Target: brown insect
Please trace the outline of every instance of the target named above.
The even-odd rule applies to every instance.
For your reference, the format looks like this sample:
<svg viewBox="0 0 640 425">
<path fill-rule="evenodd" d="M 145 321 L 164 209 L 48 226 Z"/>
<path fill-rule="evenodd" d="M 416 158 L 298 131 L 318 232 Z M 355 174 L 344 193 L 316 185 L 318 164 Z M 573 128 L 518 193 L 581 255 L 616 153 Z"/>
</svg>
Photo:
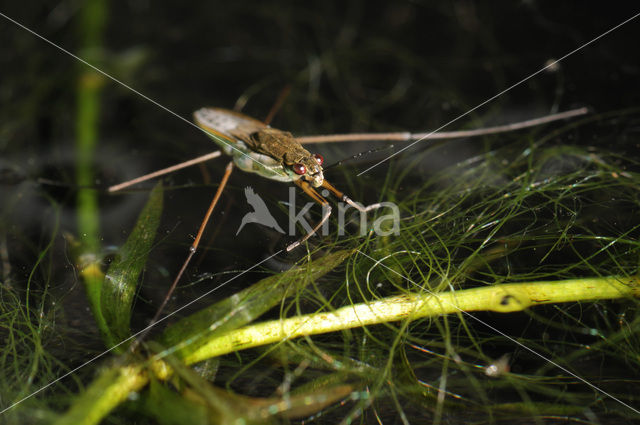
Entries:
<svg viewBox="0 0 640 425">
<path fill-rule="evenodd" d="M 446 139 L 468 137 L 512 131 L 554 121 L 582 115 L 588 112 L 586 108 L 582 108 L 511 124 L 474 130 L 433 133 L 409 133 L 357 134 L 314 136 L 295 138 L 291 133 L 273 128 L 267 124 L 238 112 L 219 108 L 202 108 L 193 113 L 195 122 L 232 160 L 227 167 L 220 184 L 192 245 L 189 254 L 152 322 L 155 323 L 195 252 L 210 216 L 228 180 L 234 165 L 244 171 L 255 173 L 269 179 L 284 182 L 293 182 L 317 203 L 323 206 L 323 215 L 319 223 L 301 239 L 289 245 L 287 251 L 294 249 L 318 231 L 331 214 L 331 208 L 328 202 L 316 189 L 322 187 L 341 200 L 362 212 L 377 208 L 381 204 L 375 204 L 365 207 L 353 201 L 325 180 L 322 167 L 324 161 L 322 155 L 309 153 L 301 143 L 311 143 L 372 140 L 381 141 L 418 141 L 424 139 Z M 198 158 L 110 187 L 109 191 L 114 192 L 137 183 L 162 175 L 220 156 L 221 152 L 217 151 Z"/>
</svg>

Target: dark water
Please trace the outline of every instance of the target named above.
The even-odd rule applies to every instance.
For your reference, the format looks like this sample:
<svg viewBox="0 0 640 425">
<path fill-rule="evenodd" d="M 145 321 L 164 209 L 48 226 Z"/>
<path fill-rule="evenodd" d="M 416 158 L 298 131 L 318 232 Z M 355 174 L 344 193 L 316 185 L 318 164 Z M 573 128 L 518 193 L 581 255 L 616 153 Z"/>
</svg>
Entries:
<svg viewBox="0 0 640 425">
<path fill-rule="evenodd" d="M 102 43 L 92 53 L 81 49 L 82 2 L 61 1 L 30 5 L 13 2 L 2 6 L 1 11 L 55 43 L 82 57 L 93 56 L 95 65 L 188 121 L 199 106 L 233 107 L 239 98 L 246 103 L 242 111 L 259 119 L 265 117 L 284 86 L 292 89 L 272 125 L 299 134 L 346 133 L 360 131 L 422 131 L 436 128 L 501 92 L 506 92 L 449 127 L 450 131 L 469 126 L 502 123 L 585 105 L 601 113 L 638 107 L 640 98 L 640 56 L 636 53 L 640 21 L 634 20 L 562 60 L 559 64 L 511 88 L 549 63 L 566 55 L 637 13 L 634 5 L 539 2 L 450 2 L 434 5 L 427 2 L 200 2 L 181 5 L 147 1 L 110 3 Z M 86 316 L 86 303 L 72 267 L 62 232 L 76 233 L 75 199 L 74 176 L 74 130 L 76 123 L 76 77 L 84 65 L 5 19 L 0 19 L 0 35 L 4 41 L 0 56 L 0 164 L 2 171 L 0 225 L 11 268 L 12 286 L 24 288 L 36 258 L 52 237 L 51 266 L 32 281 L 37 286 L 49 282 L 56 293 L 67 294 L 64 322 L 87 334 L 88 346 L 99 351 L 99 337 Z M 103 187 L 207 152 L 215 146 L 195 128 L 123 86 L 107 79 L 102 89 L 98 148 L 95 157 L 96 185 Z M 201 170 L 197 167 L 169 176 L 159 244 L 151 257 L 136 314 L 141 324 L 152 314 L 183 257 L 224 168 L 225 160 L 220 158 Z M 190 277 L 245 269 L 288 242 L 255 226 L 235 235 L 242 217 L 249 210 L 241 193 L 249 184 L 273 205 L 287 198 L 287 186 L 235 172 L 200 253 L 188 273 Z M 118 197 L 99 192 L 102 245 L 106 248 L 123 244 L 152 184 L 145 184 Z M 364 202 L 375 200 L 375 188 L 386 174 L 386 164 L 358 179 L 353 175 L 386 155 L 382 152 L 327 173 L 330 180 Z M 433 171 L 476 154 L 481 147 L 455 144 L 441 146 L 407 181 L 419 181 Z M 600 134 L 584 141 L 637 159 L 637 126 L 622 119 L 616 138 Z M 330 164 L 371 146 L 321 146 L 317 148 Z M 181 290 L 179 299 L 190 299 L 226 277 L 222 275 Z M 257 278 L 250 273 L 219 293 L 225 295 Z M 57 185 L 39 185 L 39 179 L 54 181 Z"/>
</svg>

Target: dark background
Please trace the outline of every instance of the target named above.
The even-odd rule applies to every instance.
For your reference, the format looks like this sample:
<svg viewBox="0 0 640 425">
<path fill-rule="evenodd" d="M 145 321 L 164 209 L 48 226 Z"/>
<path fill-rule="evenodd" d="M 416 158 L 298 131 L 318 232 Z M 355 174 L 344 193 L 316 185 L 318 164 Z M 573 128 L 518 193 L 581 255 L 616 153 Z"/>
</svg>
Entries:
<svg viewBox="0 0 640 425">
<path fill-rule="evenodd" d="M 418 2 L 206 2 L 181 5 L 142 1 L 117 2 L 109 5 L 102 48 L 82 52 L 81 22 L 83 2 L 65 1 L 34 4 L 6 3 L 2 12 L 79 56 L 93 58 L 94 64 L 189 121 L 192 111 L 202 106 L 232 107 L 240 97 L 246 102 L 243 112 L 264 119 L 281 90 L 290 85 L 291 92 L 272 125 L 298 134 L 341 133 L 360 131 L 423 131 L 437 128 L 634 15 L 633 5 L 609 7 L 589 3 L 521 2 L 477 2 L 459 1 L 434 4 Z M 0 53 L 2 122 L 0 141 L 2 158 L 30 178 L 44 177 L 73 183 L 73 150 L 76 78 L 83 65 L 3 18 L 0 33 L 5 45 Z M 639 61 L 634 45 L 638 35 L 638 23 L 633 21 L 562 61 L 555 70 L 542 72 L 450 126 L 448 130 L 503 123 L 584 105 L 601 112 L 637 106 Z M 213 145 L 194 128 L 112 81 L 104 82 L 97 168 L 101 184 L 112 184 L 210 151 Z M 173 223 L 166 223 L 179 238 L 193 232 L 213 190 L 174 191 L 168 203 L 179 207 Z M 124 219 L 119 213 L 140 207 L 131 200 L 136 196 L 103 196 L 103 230 L 106 244 L 119 244 L 135 215 Z M 236 198 L 249 183 L 265 196 L 286 200 L 285 186 L 236 172 L 228 198 Z M 367 202 L 374 187 L 365 184 L 377 174 L 371 171 L 343 188 L 356 199 Z M 63 225 L 73 230 L 74 216 L 72 194 L 49 186 L 48 193 L 63 203 Z M 319 147 L 329 164 L 372 146 Z M 467 148 L 442 148 L 434 157 L 432 167 L 465 159 Z M 169 178 L 170 185 L 201 184 L 203 177 L 197 170 L 183 172 Z M 16 220 L 42 222 L 40 200 L 34 205 L 22 206 Z M 217 182 L 226 161 L 219 159 L 207 168 L 211 182 Z M 327 176 L 338 185 L 355 170 L 330 171 Z M 220 246 L 239 239 L 221 236 Z M 628 149 L 623 140 L 619 149 Z"/>
<path fill-rule="evenodd" d="M 271 125 L 298 134 L 341 133 L 360 131 L 423 131 L 437 128 L 596 37 L 639 12 L 633 2 L 468 2 L 370 1 L 324 2 L 190 2 L 185 4 L 145 1 L 110 2 L 102 47 L 92 52 L 83 51 L 80 23 L 83 2 L 62 1 L 33 4 L 4 1 L 1 11 L 76 55 L 94 58 L 93 64 L 188 120 L 199 106 L 233 107 L 239 97 L 247 102 L 242 111 L 259 119 L 265 117 L 281 90 L 288 85 L 292 91 Z M 73 184 L 76 79 L 83 65 L 6 20 L 0 19 L 0 162 L 4 175 L 1 190 L 3 232 L 7 235 L 17 286 L 26 281 L 34 258 L 57 223 L 63 231 L 75 232 L 74 189 L 37 185 L 38 177 Z M 450 130 L 510 122 L 583 105 L 601 113 L 638 107 L 640 60 L 637 50 L 640 21 L 634 20 L 510 91 L 445 129 Z M 96 163 L 97 185 L 112 184 L 210 151 L 214 145 L 200 132 L 117 83 L 106 81 L 102 90 L 101 131 Z M 142 300 L 136 308 L 141 320 L 149 316 L 175 273 L 221 175 L 226 160 L 220 159 L 203 169 L 187 170 L 166 178 L 168 189 L 161 236 L 148 268 Z M 189 277 L 245 269 L 286 243 L 254 226 L 235 237 L 240 218 L 248 211 L 241 191 L 249 184 L 274 206 L 287 198 L 287 186 L 236 172 Z M 105 248 L 123 243 L 148 193 L 149 184 L 120 196 L 101 195 L 101 231 Z M 387 164 L 357 179 L 354 175 L 372 163 L 366 160 L 327 173 L 332 182 L 365 203 L 375 200 L 375 189 Z M 62 237 L 55 238 L 54 286 L 63 293 L 77 284 Z M 453 144 L 440 147 L 421 170 L 425 173 L 472 155 L 473 148 Z M 371 146 L 318 147 L 329 164 Z M 626 137 L 605 140 L 606 148 L 637 157 L 637 144 Z M 227 278 L 223 274 L 185 288 L 180 294 L 187 300 Z M 66 302 L 80 309 L 77 318 L 70 312 L 68 320 L 83 329 L 82 291 Z M 82 329 L 99 341 L 95 331 Z M 626 135 L 637 133 L 637 128 L 628 128 Z M 228 291 L 243 285 L 241 278 Z"/>
</svg>

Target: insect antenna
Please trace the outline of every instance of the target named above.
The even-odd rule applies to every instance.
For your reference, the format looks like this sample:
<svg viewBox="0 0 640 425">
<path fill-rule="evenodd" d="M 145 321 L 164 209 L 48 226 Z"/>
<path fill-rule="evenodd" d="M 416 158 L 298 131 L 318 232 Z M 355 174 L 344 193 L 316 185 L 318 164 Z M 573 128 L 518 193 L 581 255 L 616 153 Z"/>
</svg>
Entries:
<svg viewBox="0 0 640 425">
<path fill-rule="evenodd" d="M 335 167 L 351 161 L 360 159 L 374 153 L 381 152 L 395 148 L 393 144 L 385 146 L 371 149 L 363 151 L 328 165 L 323 167 L 324 172 L 325 171 Z"/>
</svg>

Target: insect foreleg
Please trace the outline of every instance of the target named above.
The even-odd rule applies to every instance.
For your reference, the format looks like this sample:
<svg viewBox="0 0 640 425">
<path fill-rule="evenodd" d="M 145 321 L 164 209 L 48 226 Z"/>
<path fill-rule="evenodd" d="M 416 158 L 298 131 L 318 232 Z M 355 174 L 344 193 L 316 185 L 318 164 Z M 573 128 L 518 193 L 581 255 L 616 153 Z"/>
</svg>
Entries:
<svg viewBox="0 0 640 425">
<path fill-rule="evenodd" d="M 337 189 L 326 180 L 324 180 L 321 187 L 326 189 L 336 197 L 342 201 L 353 207 L 359 211 L 364 213 L 381 207 L 381 203 L 376 203 L 365 207 L 355 202 L 348 197 L 342 192 Z"/>
<path fill-rule="evenodd" d="M 295 181 L 295 184 L 299 186 L 306 194 L 323 207 L 324 212 L 321 220 L 316 226 L 301 239 L 289 245 L 285 250 L 290 251 L 294 249 L 304 242 L 317 232 L 327 220 L 331 214 L 331 207 L 327 201 L 307 182 L 301 179 Z"/>
</svg>

